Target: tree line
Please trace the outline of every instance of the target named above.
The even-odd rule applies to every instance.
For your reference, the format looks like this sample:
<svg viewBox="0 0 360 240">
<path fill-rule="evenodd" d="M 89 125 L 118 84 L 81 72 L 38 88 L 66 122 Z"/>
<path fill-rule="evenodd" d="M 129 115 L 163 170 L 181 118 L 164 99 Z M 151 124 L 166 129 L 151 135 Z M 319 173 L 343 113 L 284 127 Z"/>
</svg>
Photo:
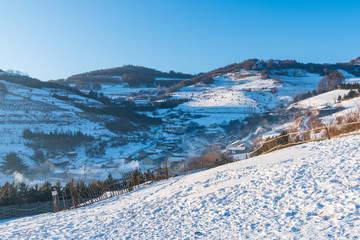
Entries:
<svg viewBox="0 0 360 240">
<path fill-rule="evenodd" d="M 14 182 L 6 182 L 2 185 L 0 185 L 0 206 L 16 205 L 29 203 L 44 202 L 52 200 L 52 191 L 57 191 L 58 195 L 66 199 L 70 199 L 75 207 L 82 203 L 90 201 L 101 196 L 107 192 L 116 191 L 132 191 L 135 187 L 145 183 L 149 183 L 166 179 L 170 177 L 170 173 L 167 167 L 162 168 L 158 168 L 152 171 L 148 169 L 148 170 L 135 169 L 129 172 L 123 173 L 119 179 L 114 179 L 110 173 L 106 180 L 94 180 L 87 183 L 83 180 L 76 180 L 72 179 L 63 186 L 60 182 L 52 183 L 46 181 L 42 184 L 29 185 L 23 182 L 18 183 Z"/>
<path fill-rule="evenodd" d="M 31 140 L 35 143 L 38 148 L 43 148 L 51 150 L 62 149 L 68 150 L 72 150 L 76 147 L 84 143 L 91 142 L 95 140 L 93 136 L 84 134 L 80 131 L 74 132 L 60 132 L 56 131 L 48 133 L 40 132 L 33 132 L 29 129 L 25 129 L 23 132 L 23 138 L 26 139 Z"/>
</svg>

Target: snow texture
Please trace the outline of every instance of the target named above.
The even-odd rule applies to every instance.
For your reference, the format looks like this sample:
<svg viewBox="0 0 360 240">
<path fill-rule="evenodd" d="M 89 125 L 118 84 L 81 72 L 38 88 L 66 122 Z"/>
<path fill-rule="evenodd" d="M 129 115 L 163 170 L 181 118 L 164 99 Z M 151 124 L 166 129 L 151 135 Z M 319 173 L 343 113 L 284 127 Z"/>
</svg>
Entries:
<svg viewBox="0 0 360 240">
<path fill-rule="evenodd" d="M 177 239 L 327 239 L 331 238 L 340 239 L 348 238 L 353 239 L 360 235 L 360 178 L 359 151 L 360 135 L 357 135 L 301 145 L 190 175 L 178 177 L 139 188 L 133 192 L 82 208 L 58 213 L 51 213 L 0 222 L 0 239 Z"/>
</svg>

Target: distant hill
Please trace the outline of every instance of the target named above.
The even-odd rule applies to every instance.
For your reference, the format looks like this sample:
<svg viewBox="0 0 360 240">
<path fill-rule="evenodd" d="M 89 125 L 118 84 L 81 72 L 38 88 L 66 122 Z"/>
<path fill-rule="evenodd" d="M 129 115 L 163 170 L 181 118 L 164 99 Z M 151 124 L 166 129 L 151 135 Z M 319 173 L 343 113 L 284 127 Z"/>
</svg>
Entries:
<svg viewBox="0 0 360 240">
<path fill-rule="evenodd" d="M 360 67 L 356 64 L 360 61 L 360 57 L 355 60 L 351 60 L 350 62 L 344 63 L 329 64 L 327 63 L 320 64 L 314 63 L 301 63 L 294 60 L 272 60 L 274 59 L 266 60 L 252 59 L 246 60 L 240 63 L 236 63 L 228 65 L 224 67 L 205 73 L 208 75 L 215 75 L 240 71 L 242 69 L 246 70 L 267 71 L 279 71 L 289 69 L 301 69 L 311 73 L 316 73 L 322 76 L 329 74 L 340 69 L 344 70 L 356 76 L 360 76 Z"/>
<path fill-rule="evenodd" d="M 212 83 L 214 77 L 221 75 L 238 72 L 242 70 L 252 70 L 259 71 L 264 78 L 268 78 L 271 73 L 275 73 L 279 75 L 287 74 L 283 71 L 288 69 L 299 69 L 304 70 L 310 73 L 314 73 L 318 74 L 322 76 L 328 75 L 340 69 L 344 70 L 353 75 L 360 78 L 360 56 L 354 60 L 352 60 L 346 63 L 341 63 L 331 64 L 325 63 L 321 64 L 313 63 L 301 63 L 294 60 L 276 60 L 272 59 L 268 60 L 250 59 L 244 61 L 240 63 L 235 63 L 222 67 L 216 69 L 199 75 L 187 80 L 180 82 L 177 86 L 173 86 L 169 91 L 173 91 L 182 87 L 191 85 L 202 82 L 203 83 Z"/>
<path fill-rule="evenodd" d="M 16 74 L 8 74 L 1 70 L 0 71 L 5 73 L 1 75 L 1 80 L 5 80 L 4 81 L 16 84 L 20 84 L 24 86 L 41 89 L 42 88 L 48 88 L 63 89 L 67 89 L 62 85 L 58 84 L 55 82 L 45 82 L 41 81 L 38 79 L 27 76 Z"/>
<path fill-rule="evenodd" d="M 129 85 L 136 86 L 143 84 L 148 86 L 150 85 L 154 85 L 156 78 L 180 79 L 180 81 L 184 79 L 189 79 L 194 76 L 190 74 L 186 74 L 179 72 L 170 71 L 168 72 L 164 72 L 150 68 L 143 67 L 141 66 L 125 65 L 121 67 L 97 70 L 79 74 L 73 75 L 69 77 L 64 81 L 59 80 L 54 82 L 65 83 L 65 84 L 74 83 L 79 83 L 90 82 L 105 83 L 114 82 L 125 81 L 129 82 Z"/>
</svg>

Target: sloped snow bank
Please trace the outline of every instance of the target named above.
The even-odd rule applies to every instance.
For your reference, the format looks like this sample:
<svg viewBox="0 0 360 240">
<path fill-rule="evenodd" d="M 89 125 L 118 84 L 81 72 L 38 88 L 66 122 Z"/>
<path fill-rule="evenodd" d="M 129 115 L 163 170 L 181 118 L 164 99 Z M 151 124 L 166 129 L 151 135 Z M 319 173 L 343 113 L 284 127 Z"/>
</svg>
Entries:
<svg viewBox="0 0 360 240">
<path fill-rule="evenodd" d="M 171 239 L 262 239 L 303 239 L 354 238 L 360 235 L 360 153 L 359 149 L 360 135 L 305 144 L 235 163 L 186 176 L 179 177 L 140 188 L 136 191 L 79 209 L 57 213 L 52 213 L 0 222 L 0 239 Z"/>
</svg>

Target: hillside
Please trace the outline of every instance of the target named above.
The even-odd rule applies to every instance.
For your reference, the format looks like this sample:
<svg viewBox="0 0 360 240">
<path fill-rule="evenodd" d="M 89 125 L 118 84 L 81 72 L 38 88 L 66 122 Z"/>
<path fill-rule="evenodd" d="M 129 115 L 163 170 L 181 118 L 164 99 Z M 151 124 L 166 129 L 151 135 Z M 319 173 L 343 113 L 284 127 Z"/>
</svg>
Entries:
<svg viewBox="0 0 360 240">
<path fill-rule="evenodd" d="M 8 180 L 16 179 L 15 175 L 21 173 L 26 181 L 46 179 L 52 181 L 67 181 L 69 175 L 78 176 L 80 168 L 89 167 L 86 172 L 80 172 L 80 177 L 89 174 L 93 178 L 99 178 L 108 176 L 108 171 L 102 170 L 101 166 L 113 160 L 117 160 L 122 167 L 116 166 L 117 171 L 130 170 L 139 165 L 130 162 L 125 162 L 123 155 L 141 149 L 147 142 L 144 135 L 140 135 L 142 142 L 135 137 L 131 139 L 127 133 L 136 130 L 143 133 L 161 123 L 161 119 L 149 117 L 122 106 L 116 106 L 106 99 L 83 93 L 75 89 L 54 83 L 44 82 L 24 76 L 4 74 L 0 76 L 0 118 L 1 126 L 0 141 L 1 173 L 2 183 Z M 10 169 L 2 169 L 7 155 L 14 151 L 25 165 L 14 166 Z"/>
<path fill-rule="evenodd" d="M 58 213 L 52 213 L 12 220 L 2 221 L 0 225 L 0 238 L 5 239 L 23 238 L 46 239 L 70 238 L 99 239 L 194 239 L 260 239 L 265 237 L 269 239 L 326 239 L 331 238 L 340 239 L 347 238 L 354 239 L 360 235 L 359 206 L 358 198 L 360 191 L 358 176 L 360 172 L 358 146 L 360 142 L 360 136 L 358 135 L 301 145 L 201 172 L 186 176 L 178 177 L 143 187 L 135 191 L 86 207 Z"/>
<path fill-rule="evenodd" d="M 304 64 L 293 61 L 264 60 L 248 60 L 241 63 L 227 66 L 187 80 L 168 77 L 190 77 L 172 72 L 164 74 L 154 69 L 130 66 L 90 72 L 69 78 L 69 82 L 43 82 L 27 76 L 6 73 L 0 74 L 1 88 L 4 88 L 0 118 L 2 124 L 0 140 L 0 167 L 4 164 L 7 155 L 12 151 L 16 152 L 26 166 L 26 170 L 20 166 L 7 172 L 2 171 L 3 181 L 16 179 L 16 173 L 24 173 L 26 181 L 47 179 L 53 182 L 58 180 L 65 183 L 72 177 L 79 179 L 105 179 L 109 173 L 118 176 L 123 172 L 139 167 L 147 169 L 156 167 L 167 161 L 173 173 L 180 172 L 185 161 L 187 165 L 194 159 L 209 153 L 217 155 L 225 154 L 238 159 L 243 159 L 245 153 L 258 144 L 258 139 L 271 135 L 277 135 L 291 125 L 297 127 L 302 120 L 292 118 L 297 115 L 303 118 L 307 113 L 310 103 L 329 105 L 346 109 L 341 113 L 346 114 L 345 110 L 355 109 L 356 105 L 353 100 L 335 101 L 338 95 L 343 95 L 350 90 L 337 90 L 316 98 L 299 102 L 295 113 L 286 111 L 294 98 L 299 94 L 313 93 L 326 73 L 342 66 L 348 66 L 350 73 L 344 70 L 338 69 L 344 77 L 344 83 L 357 83 L 360 79 L 351 73 L 358 70 L 358 59 L 346 64 Z M 134 72 L 157 76 L 154 80 L 180 86 L 175 89 L 161 85 L 143 86 L 133 86 L 115 74 L 133 74 Z M 235 141 L 243 142 L 247 149 L 236 153 L 225 150 Z M 338 116 L 320 119 L 327 125 Z M 110 82 L 102 82 L 97 79 L 106 76 L 112 78 Z M 87 77 L 93 77 L 94 82 L 83 80 Z M 24 130 L 29 130 L 31 134 L 24 137 Z M 206 81 L 197 81 L 206 75 Z"/>
</svg>

